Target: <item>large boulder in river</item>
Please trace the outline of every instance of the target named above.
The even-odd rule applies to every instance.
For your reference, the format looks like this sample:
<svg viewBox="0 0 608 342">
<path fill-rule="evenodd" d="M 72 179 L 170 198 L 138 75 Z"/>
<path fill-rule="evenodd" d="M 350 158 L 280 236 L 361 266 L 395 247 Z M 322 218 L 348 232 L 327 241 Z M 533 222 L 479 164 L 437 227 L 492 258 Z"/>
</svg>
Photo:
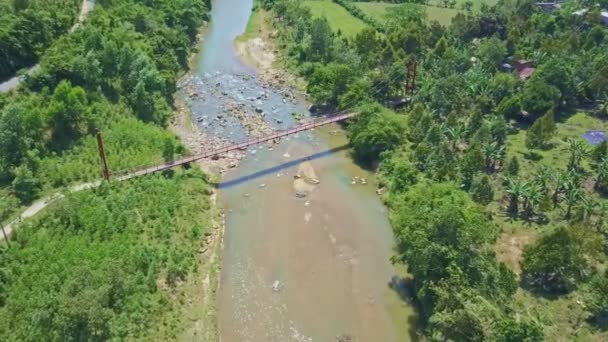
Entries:
<svg viewBox="0 0 608 342">
<path fill-rule="evenodd" d="M 322 109 L 321 106 L 314 104 L 313 104 L 309 106 L 308 111 L 312 114 L 318 114 L 320 113 Z"/>
</svg>

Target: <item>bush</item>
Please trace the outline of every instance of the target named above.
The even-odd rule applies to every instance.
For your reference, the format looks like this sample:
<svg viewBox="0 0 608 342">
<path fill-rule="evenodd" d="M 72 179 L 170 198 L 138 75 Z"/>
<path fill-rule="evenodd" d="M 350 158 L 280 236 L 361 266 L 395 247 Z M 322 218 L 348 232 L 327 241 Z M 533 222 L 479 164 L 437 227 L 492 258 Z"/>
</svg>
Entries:
<svg viewBox="0 0 608 342">
<path fill-rule="evenodd" d="M 349 139 L 352 145 L 356 159 L 366 164 L 370 164 L 377 161 L 382 152 L 389 151 L 398 146 L 404 140 L 405 118 L 376 104 L 363 106 L 355 120 L 349 127 Z"/>
<path fill-rule="evenodd" d="M 587 279 L 591 271 L 589 260 L 597 256 L 600 250 L 602 242 L 592 233 L 581 227 L 574 227 L 570 228 L 560 227 L 550 234 L 543 237 L 536 243 L 527 247 L 524 251 L 523 256 L 522 269 L 526 282 L 535 289 L 554 294 L 562 294 L 574 290 L 579 282 Z"/>
</svg>

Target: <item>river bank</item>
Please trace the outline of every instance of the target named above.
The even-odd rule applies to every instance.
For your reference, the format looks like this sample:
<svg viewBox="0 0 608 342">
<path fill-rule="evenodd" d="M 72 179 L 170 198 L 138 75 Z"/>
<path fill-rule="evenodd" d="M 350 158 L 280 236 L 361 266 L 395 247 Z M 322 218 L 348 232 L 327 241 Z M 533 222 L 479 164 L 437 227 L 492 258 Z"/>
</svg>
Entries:
<svg viewBox="0 0 608 342">
<path fill-rule="evenodd" d="M 335 125 L 321 130 L 303 133 L 272 146 L 261 146 L 248 151 L 238 167 L 227 170 L 219 185 L 221 201 L 226 213 L 226 226 L 220 288 L 218 295 L 220 337 L 225 341 L 266 341 L 357 340 L 408 341 L 417 339 L 414 309 L 400 296 L 403 271 L 394 268 L 389 261 L 392 255 L 393 238 L 386 212 L 374 189 L 374 175 L 353 164 L 344 131 Z M 302 108 L 303 116 L 310 117 L 300 81 L 285 70 L 278 61 L 280 53 L 272 43 L 276 35 L 269 26 L 257 27 L 268 23 L 259 19 L 266 13 L 256 11 L 245 36 L 230 41 L 230 49 L 247 67 L 227 68 L 236 77 L 218 81 L 223 89 L 224 82 L 242 84 L 240 72 L 250 69 L 256 81 L 246 83 L 248 87 L 291 94 L 272 104 L 264 117 L 265 122 L 276 129 L 278 121 L 290 116 L 291 106 Z M 226 97 L 247 98 L 247 90 L 228 86 Z M 207 127 L 204 115 L 194 121 Z M 293 119 L 287 127 L 292 127 L 298 123 Z M 207 71 L 213 80 L 213 67 Z M 217 129 L 220 135 L 231 131 Z M 262 102 L 274 102 L 262 97 Z"/>
</svg>

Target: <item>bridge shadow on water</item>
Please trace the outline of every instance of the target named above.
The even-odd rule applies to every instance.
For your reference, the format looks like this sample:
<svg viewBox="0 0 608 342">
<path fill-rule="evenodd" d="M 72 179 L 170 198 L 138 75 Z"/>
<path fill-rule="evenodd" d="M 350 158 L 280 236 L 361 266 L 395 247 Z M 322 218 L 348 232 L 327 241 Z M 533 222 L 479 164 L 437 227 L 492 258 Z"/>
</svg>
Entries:
<svg viewBox="0 0 608 342">
<path fill-rule="evenodd" d="M 219 189 L 227 189 L 256 179 L 262 177 L 296 166 L 304 162 L 320 159 L 349 148 L 348 144 L 333 148 L 290 161 L 268 168 L 259 171 L 254 173 L 218 183 L 212 184 Z"/>
</svg>

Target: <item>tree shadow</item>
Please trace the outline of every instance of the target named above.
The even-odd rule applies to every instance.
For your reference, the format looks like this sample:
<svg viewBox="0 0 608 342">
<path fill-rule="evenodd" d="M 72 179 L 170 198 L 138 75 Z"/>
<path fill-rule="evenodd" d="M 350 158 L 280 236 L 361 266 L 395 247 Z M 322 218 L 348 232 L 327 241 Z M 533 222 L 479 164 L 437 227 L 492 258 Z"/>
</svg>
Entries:
<svg viewBox="0 0 608 342">
<path fill-rule="evenodd" d="M 567 109 L 556 110 L 555 115 L 555 121 L 558 123 L 564 123 L 571 117 L 577 113 L 578 113 L 581 108 L 565 108 Z"/>
<path fill-rule="evenodd" d="M 556 287 L 552 289 L 549 289 L 545 286 L 540 286 L 535 284 L 524 274 L 522 274 L 520 282 L 520 287 L 524 290 L 537 297 L 540 297 L 552 301 L 556 300 L 572 292 L 574 289 L 568 289 L 564 287 Z"/>
<path fill-rule="evenodd" d="M 605 315 L 593 316 L 589 317 L 586 321 L 591 326 L 599 330 L 604 331 L 602 332 L 608 331 L 608 314 L 603 314 Z"/>
<path fill-rule="evenodd" d="M 414 310 L 415 315 L 408 315 L 408 334 L 411 341 L 420 341 L 422 333 L 420 329 L 422 313 L 421 307 L 415 296 L 415 287 L 413 278 L 409 277 L 401 277 L 397 275 L 393 275 L 386 285 L 398 295 L 401 300 L 411 306 Z"/>
<path fill-rule="evenodd" d="M 543 156 L 537 152 L 529 150 L 527 152 L 523 153 L 524 158 L 531 161 L 539 161 L 543 159 Z"/>
</svg>

